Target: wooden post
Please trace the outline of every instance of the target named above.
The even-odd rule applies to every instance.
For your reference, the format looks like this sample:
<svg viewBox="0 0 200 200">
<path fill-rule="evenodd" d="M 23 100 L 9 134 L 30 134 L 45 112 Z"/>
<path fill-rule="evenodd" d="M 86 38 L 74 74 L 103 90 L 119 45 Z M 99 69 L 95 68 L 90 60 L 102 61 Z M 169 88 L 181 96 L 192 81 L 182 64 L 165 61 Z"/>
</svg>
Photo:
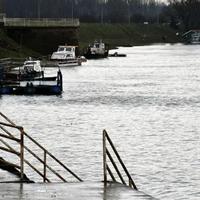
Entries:
<svg viewBox="0 0 200 200">
<path fill-rule="evenodd" d="M 21 139 L 20 144 L 20 166 L 21 178 L 20 176 L 22 182 L 24 178 L 24 131 L 22 127 L 20 130 L 20 135 Z"/>
<path fill-rule="evenodd" d="M 103 130 L 103 166 L 104 180 L 104 186 L 108 185 L 107 184 L 107 170 L 106 155 L 106 132 L 107 131 Z"/>
<path fill-rule="evenodd" d="M 46 182 L 46 150 L 44 150 L 44 169 L 43 174 L 44 172 L 43 176 L 44 174 L 43 181 L 44 182 Z"/>
<path fill-rule="evenodd" d="M 133 187 L 132 184 L 131 180 L 129 179 L 128 178 L 129 182 L 129 187 Z"/>
</svg>

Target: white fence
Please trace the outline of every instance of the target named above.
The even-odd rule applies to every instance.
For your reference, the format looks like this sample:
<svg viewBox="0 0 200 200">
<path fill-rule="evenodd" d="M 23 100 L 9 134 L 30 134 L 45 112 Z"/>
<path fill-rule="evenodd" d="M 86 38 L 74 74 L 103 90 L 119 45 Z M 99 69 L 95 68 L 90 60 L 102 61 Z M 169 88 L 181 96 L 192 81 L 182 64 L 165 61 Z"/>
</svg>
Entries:
<svg viewBox="0 0 200 200">
<path fill-rule="evenodd" d="M 79 27 L 80 25 L 79 19 L 75 18 L 39 18 L 9 18 L 3 17 L 3 20 L 4 26 L 9 27 Z"/>
</svg>

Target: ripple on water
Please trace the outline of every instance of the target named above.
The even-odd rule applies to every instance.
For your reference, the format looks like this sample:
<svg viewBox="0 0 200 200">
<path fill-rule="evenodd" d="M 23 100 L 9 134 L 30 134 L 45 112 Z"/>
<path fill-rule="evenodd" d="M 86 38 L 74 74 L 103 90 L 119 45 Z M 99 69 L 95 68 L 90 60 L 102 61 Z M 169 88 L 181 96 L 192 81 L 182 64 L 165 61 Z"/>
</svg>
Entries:
<svg viewBox="0 0 200 200">
<path fill-rule="evenodd" d="M 124 58 L 112 58 L 86 62 L 83 66 L 71 69 L 62 69 L 64 80 L 64 93 L 60 96 L 0 96 L 0 110 L 17 123 L 24 126 L 26 131 L 64 162 L 84 180 L 102 180 L 102 130 L 106 128 L 133 177 L 139 189 L 160 199 L 165 200 L 171 199 L 176 200 L 183 199 L 192 200 L 200 198 L 199 190 L 200 186 L 199 150 L 200 114 L 200 83 L 200 63 L 199 54 L 200 46 L 179 45 L 155 45 L 127 48 L 123 47 L 118 50 L 128 56 Z M 43 154 L 37 150 L 38 155 Z"/>
</svg>

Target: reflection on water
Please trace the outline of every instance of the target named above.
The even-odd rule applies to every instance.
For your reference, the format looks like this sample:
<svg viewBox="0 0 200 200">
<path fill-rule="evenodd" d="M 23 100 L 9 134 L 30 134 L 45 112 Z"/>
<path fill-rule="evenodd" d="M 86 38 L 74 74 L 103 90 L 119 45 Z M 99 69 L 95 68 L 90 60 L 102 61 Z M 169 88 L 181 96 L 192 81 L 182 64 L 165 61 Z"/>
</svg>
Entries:
<svg viewBox="0 0 200 200">
<path fill-rule="evenodd" d="M 24 126 L 26 131 L 39 141 L 79 175 L 84 180 L 98 181 L 103 179 L 102 170 L 102 130 L 107 129 L 129 170 L 132 174 L 139 189 L 160 199 L 200 199 L 200 193 L 200 169 L 199 136 L 200 128 L 199 124 L 200 118 L 200 61 L 199 56 L 200 46 L 185 46 L 179 45 L 157 45 L 127 48 L 120 48 L 118 53 L 126 53 L 127 57 L 110 58 L 101 60 L 90 60 L 79 67 L 63 69 L 64 85 L 64 92 L 61 97 L 53 96 L 4 96 L 0 98 L 0 110 L 20 125 Z"/>
</svg>

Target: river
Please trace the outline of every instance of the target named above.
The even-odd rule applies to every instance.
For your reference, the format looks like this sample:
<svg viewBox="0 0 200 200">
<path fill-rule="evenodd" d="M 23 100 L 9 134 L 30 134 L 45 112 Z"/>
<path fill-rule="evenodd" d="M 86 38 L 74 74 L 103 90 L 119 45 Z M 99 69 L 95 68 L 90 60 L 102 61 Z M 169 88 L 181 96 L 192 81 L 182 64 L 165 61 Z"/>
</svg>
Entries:
<svg viewBox="0 0 200 200">
<path fill-rule="evenodd" d="M 60 159 L 84 180 L 91 181 L 99 181 L 103 179 L 102 170 L 102 130 L 106 129 L 114 143 L 139 189 L 159 199 L 166 200 L 172 199 L 177 200 L 190 200 L 200 199 L 200 114 L 200 60 L 199 56 L 200 46 L 196 45 L 168 44 L 156 44 L 158 45 L 127 47 L 120 47 L 117 51 L 121 53 L 126 53 L 128 57 L 112 57 L 100 60 L 91 60 L 78 67 L 62 69 L 64 84 L 64 93 L 60 96 L 0 96 L 0 110 L 17 124 L 23 126 L 27 132 Z"/>
</svg>

